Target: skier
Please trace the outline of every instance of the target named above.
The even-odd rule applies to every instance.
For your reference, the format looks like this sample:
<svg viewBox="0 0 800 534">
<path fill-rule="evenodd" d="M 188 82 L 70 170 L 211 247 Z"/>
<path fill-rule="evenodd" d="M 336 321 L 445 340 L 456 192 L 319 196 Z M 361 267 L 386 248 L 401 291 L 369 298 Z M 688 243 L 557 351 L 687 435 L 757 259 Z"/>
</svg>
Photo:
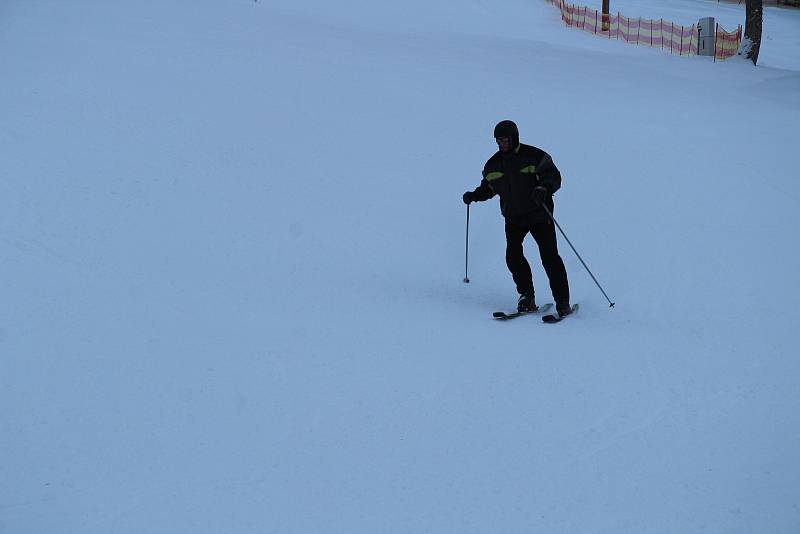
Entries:
<svg viewBox="0 0 800 534">
<path fill-rule="evenodd" d="M 518 312 L 537 311 L 531 268 L 523 253 L 523 241 L 530 232 L 538 245 L 541 261 L 548 277 L 557 312 L 562 317 L 571 313 L 568 282 L 566 270 L 557 248 L 556 230 L 552 220 L 542 206 L 546 205 L 552 214 L 554 208 L 552 196 L 561 186 L 561 176 L 551 157 L 544 151 L 536 147 L 520 143 L 517 125 L 508 119 L 496 124 L 494 135 L 499 149 L 486 163 L 480 185 L 473 191 L 463 193 L 463 202 L 468 205 L 472 202 L 485 201 L 499 194 L 501 212 L 505 219 L 506 247 L 506 262 L 520 295 L 518 302 Z"/>
</svg>

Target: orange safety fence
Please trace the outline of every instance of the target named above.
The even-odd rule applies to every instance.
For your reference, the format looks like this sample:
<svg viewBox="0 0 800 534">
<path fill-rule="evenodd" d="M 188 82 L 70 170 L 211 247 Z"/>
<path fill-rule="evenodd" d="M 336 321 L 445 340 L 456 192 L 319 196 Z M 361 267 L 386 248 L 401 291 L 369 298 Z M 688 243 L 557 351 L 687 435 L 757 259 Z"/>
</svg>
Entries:
<svg viewBox="0 0 800 534">
<path fill-rule="evenodd" d="M 718 24 L 716 25 L 715 48 L 715 58 L 718 60 L 724 60 L 736 55 L 740 46 L 742 38 L 742 27 L 740 24 L 736 32 L 727 32 Z"/>
<path fill-rule="evenodd" d="M 562 21 L 568 26 L 611 39 L 621 39 L 628 43 L 668 49 L 672 54 L 685 55 L 697 55 L 699 44 L 699 29 L 696 24 L 688 26 L 677 25 L 669 21 L 626 17 L 618 13 L 614 15 L 601 15 L 598 10 L 567 3 L 563 0 L 545 0 L 560 9 Z M 715 34 L 715 43 L 714 58 L 722 61 L 737 54 L 742 35 L 741 24 L 735 32 L 727 32 L 717 23 Z"/>
</svg>

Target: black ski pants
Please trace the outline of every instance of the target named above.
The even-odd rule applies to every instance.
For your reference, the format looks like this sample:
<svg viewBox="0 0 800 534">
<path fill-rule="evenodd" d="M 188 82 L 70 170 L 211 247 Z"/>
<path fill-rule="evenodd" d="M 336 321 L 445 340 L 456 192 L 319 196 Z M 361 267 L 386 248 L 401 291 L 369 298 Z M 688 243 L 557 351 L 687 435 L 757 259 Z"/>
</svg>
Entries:
<svg viewBox="0 0 800 534">
<path fill-rule="evenodd" d="M 517 288 L 520 294 L 534 294 L 534 289 L 531 268 L 523 253 L 523 242 L 528 233 L 532 235 L 538 246 L 540 257 L 545 271 L 548 277 L 552 294 L 556 304 L 569 303 L 569 289 L 567 275 L 563 261 L 558 252 L 555 226 L 552 221 L 519 226 L 506 221 L 505 227 L 507 247 L 506 252 L 506 262 Z"/>
</svg>

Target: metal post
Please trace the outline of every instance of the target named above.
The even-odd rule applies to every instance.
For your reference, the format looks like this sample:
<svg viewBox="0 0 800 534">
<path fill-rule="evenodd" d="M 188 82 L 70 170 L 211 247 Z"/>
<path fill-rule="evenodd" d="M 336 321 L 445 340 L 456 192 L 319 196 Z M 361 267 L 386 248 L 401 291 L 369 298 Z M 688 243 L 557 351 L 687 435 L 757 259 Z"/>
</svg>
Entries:
<svg viewBox="0 0 800 534">
<path fill-rule="evenodd" d="M 469 236 L 469 226 L 470 210 L 470 206 L 471 205 L 467 204 L 466 227 L 466 236 L 465 259 L 465 276 L 463 282 L 468 284 L 470 281 L 468 277 L 468 258 Z"/>
</svg>

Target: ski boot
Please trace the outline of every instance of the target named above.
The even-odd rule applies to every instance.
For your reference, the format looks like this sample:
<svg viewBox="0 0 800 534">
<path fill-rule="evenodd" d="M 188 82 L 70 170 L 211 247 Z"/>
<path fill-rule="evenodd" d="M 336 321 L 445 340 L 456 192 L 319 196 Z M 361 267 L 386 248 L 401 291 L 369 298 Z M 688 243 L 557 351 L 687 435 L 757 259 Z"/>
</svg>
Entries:
<svg viewBox="0 0 800 534">
<path fill-rule="evenodd" d="M 538 310 L 538 306 L 536 306 L 534 296 L 533 294 L 522 294 L 519 298 L 517 308 L 519 312 L 523 313 L 528 312 L 533 312 Z"/>
<path fill-rule="evenodd" d="M 572 308 L 567 300 L 565 303 L 564 301 L 556 303 L 556 311 L 559 317 L 564 317 L 572 313 Z"/>
</svg>

